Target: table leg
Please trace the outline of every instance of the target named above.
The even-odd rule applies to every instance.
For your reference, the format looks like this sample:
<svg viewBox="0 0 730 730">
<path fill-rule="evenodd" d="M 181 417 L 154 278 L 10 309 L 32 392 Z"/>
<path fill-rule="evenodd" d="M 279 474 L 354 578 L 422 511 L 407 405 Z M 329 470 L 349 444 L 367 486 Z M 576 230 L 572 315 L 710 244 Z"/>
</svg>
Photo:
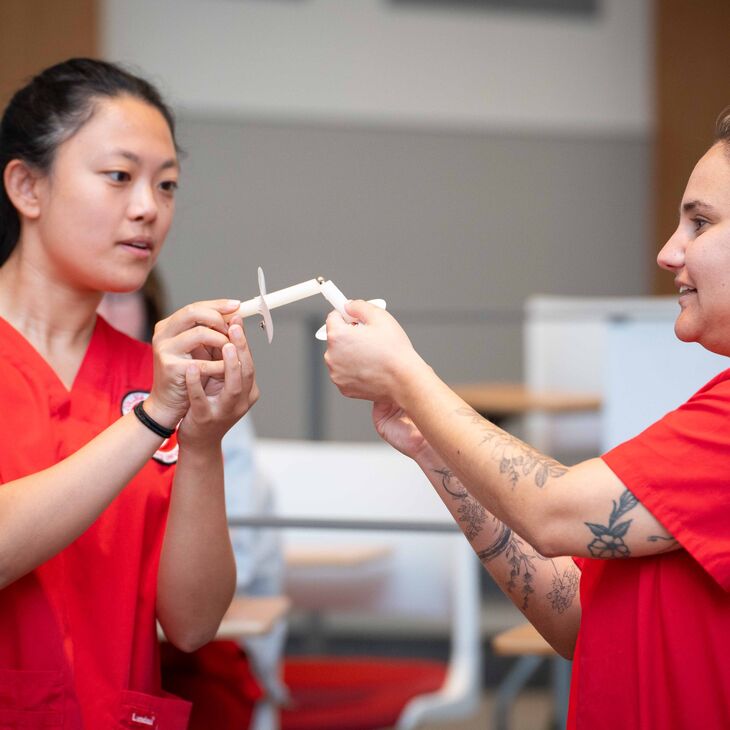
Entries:
<svg viewBox="0 0 730 730">
<path fill-rule="evenodd" d="M 532 655 L 527 655 L 519 658 L 499 685 L 497 689 L 495 700 L 494 730 L 508 730 L 509 711 L 517 695 L 521 690 L 543 661 L 543 657 Z"/>
</svg>

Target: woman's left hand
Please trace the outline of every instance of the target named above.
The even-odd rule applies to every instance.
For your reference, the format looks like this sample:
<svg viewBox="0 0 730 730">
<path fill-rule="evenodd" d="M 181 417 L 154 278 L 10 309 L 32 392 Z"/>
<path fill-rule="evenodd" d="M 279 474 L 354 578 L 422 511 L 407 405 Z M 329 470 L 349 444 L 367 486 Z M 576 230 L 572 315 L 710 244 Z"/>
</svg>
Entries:
<svg viewBox="0 0 730 730">
<path fill-rule="evenodd" d="M 258 400 L 259 394 L 252 357 L 245 336 L 242 319 L 236 316 L 230 321 L 228 331 L 229 342 L 220 349 L 220 356 L 224 364 L 223 376 L 209 376 L 203 382 L 199 369 L 194 365 L 189 366 L 186 372 L 186 383 L 190 406 L 178 428 L 178 439 L 181 447 L 220 442 L 223 436 Z"/>
<path fill-rule="evenodd" d="M 373 404 L 372 415 L 372 421 L 379 436 L 394 448 L 403 454 L 413 459 L 417 459 L 419 454 L 429 447 L 428 443 L 405 411 L 397 405 L 389 401 L 378 401 Z"/>
</svg>

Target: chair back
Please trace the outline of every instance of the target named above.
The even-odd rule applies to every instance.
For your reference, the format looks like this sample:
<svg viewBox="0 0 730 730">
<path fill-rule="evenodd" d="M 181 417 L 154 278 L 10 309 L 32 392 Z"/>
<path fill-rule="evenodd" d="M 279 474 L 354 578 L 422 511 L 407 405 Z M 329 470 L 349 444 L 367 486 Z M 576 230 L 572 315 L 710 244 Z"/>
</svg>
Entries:
<svg viewBox="0 0 730 730">
<path fill-rule="evenodd" d="M 604 397 L 606 386 L 606 366 L 609 356 L 608 327 L 611 322 L 639 319 L 666 323 L 669 333 L 677 313 L 677 302 L 675 297 L 589 297 L 536 295 L 526 300 L 524 334 L 524 378 L 527 385 L 538 391 L 560 391 Z M 603 416 L 599 410 L 593 413 L 533 414 L 526 419 L 525 436 L 528 443 L 553 456 L 574 461 L 600 455 L 603 443 Z"/>
<path fill-rule="evenodd" d="M 270 477 L 275 491 L 275 515 L 295 519 L 329 520 L 330 526 L 322 529 L 285 529 L 284 549 L 296 546 L 326 546 L 345 555 L 353 545 L 383 549 L 382 558 L 345 569 L 331 566 L 289 569 L 285 588 L 294 605 L 315 611 L 338 611 L 363 616 L 363 626 L 400 618 L 401 626 L 424 624 L 446 626 L 450 640 L 450 659 L 446 683 L 440 692 L 412 700 L 403 712 L 398 727 L 410 727 L 425 718 L 457 717 L 473 710 L 479 699 L 479 614 L 478 561 L 418 465 L 382 443 L 346 443 L 258 439 L 256 457 L 259 468 Z M 384 525 L 390 522 L 407 523 L 402 530 L 371 529 L 358 531 L 338 529 L 337 522 L 354 519 Z M 431 532 L 414 529 L 429 523 L 454 529 L 447 532 Z"/>
</svg>

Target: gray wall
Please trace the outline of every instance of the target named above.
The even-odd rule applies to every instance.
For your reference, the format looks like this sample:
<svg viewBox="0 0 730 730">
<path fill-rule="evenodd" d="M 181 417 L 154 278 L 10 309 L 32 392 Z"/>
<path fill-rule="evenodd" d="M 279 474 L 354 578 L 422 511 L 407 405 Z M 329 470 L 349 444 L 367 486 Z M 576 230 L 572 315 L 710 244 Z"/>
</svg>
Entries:
<svg viewBox="0 0 730 730">
<path fill-rule="evenodd" d="M 331 279 L 350 297 L 385 297 L 390 310 L 404 322 L 417 348 L 447 381 L 521 378 L 521 306 L 530 293 L 632 295 L 648 293 L 647 230 L 649 143 L 643 136 L 522 136 L 483 132 L 443 132 L 398 128 L 212 119 L 189 116 L 180 119 L 180 140 L 186 151 L 176 224 L 160 262 L 173 307 L 194 299 L 223 296 L 250 297 L 256 295 L 256 266 L 264 267 L 270 291 L 322 274 Z M 258 432 L 263 436 L 304 437 L 309 431 L 313 360 L 323 351 L 307 329 L 307 317 L 324 321 L 326 302 L 312 300 L 274 311 L 275 339 L 270 347 L 251 319 L 248 329 L 263 394 L 254 416 Z M 349 439 L 371 438 L 367 406 L 344 400 L 325 382 L 321 403 L 325 437 Z"/>
</svg>

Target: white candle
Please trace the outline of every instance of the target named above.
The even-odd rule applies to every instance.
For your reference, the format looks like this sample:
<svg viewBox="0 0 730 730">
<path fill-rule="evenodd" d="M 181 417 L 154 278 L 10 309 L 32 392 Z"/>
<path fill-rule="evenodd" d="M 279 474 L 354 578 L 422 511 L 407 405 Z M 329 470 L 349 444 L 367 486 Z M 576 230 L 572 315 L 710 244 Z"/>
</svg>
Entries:
<svg viewBox="0 0 730 730">
<path fill-rule="evenodd" d="M 269 310 L 321 293 L 322 289 L 322 280 L 313 279 L 279 290 L 264 295 L 264 301 Z M 242 302 L 239 308 L 239 315 L 244 318 L 257 314 L 261 312 L 261 295 L 249 300 Z"/>
<path fill-rule="evenodd" d="M 346 311 L 345 306 L 349 300 L 347 298 L 331 280 L 327 280 L 322 284 L 321 289 L 322 294 L 337 312 L 338 311 L 346 322 L 351 323 L 355 321 Z"/>
</svg>

